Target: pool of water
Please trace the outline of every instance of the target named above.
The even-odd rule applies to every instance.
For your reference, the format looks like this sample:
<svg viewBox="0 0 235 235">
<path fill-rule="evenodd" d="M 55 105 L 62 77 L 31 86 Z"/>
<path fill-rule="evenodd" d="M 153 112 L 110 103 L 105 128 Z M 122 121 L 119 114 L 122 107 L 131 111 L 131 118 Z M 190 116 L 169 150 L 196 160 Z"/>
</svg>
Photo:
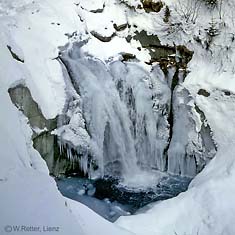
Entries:
<svg viewBox="0 0 235 235">
<path fill-rule="evenodd" d="M 171 198 L 176 196 L 180 193 L 187 190 L 187 188 L 192 178 L 178 176 L 164 175 L 155 185 L 146 188 L 130 187 L 123 184 L 117 179 L 106 177 L 102 179 L 92 180 L 75 176 L 56 179 L 56 182 L 59 190 L 64 196 L 82 203 L 84 204 L 106 219 L 112 222 L 116 221 L 119 217 L 137 213 L 137 211 L 149 207 L 147 205 L 151 203 Z"/>
</svg>

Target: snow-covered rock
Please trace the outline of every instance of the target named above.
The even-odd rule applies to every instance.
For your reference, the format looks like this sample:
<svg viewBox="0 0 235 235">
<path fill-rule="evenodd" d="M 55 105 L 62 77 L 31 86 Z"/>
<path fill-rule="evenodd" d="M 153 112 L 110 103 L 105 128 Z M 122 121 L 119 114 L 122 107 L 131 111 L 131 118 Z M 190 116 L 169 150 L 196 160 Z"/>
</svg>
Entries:
<svg viewBox="0 0 235 235">
<path fill-rule="evenodd" d="M 126 0 L 120 2 L 116 0 L 89 1 L 55 0 L 1 0 L 0 5 L 0 79 L 0 96 L 1 100 L 0 133 L 1 160 L 0 169 L 1 215 L 0 228 L 3 235 L 5 225 L 18 225 L 59 226 L 61 234 L 94 234 L 98 231 L 103 234 L 126 234 L 127 232 L 103 220 L 81 205 L 64 199 L 58 192 L 54 182 L 49 176 L 47 167 L 37 151 L 33 148 L 32 137 L 33 132 L 39 134 L 44 130 L 39 126 L 30 126 L 30 119 L 14 106 L 7 90 L 22 85 L 28 88 L 46 120 L 60 117 L 57 128 L 53 133 L 57 135 L 70 160 L 79 160 L 82 170 L 92 176 L 98 165 L 99 175 L 123 173 L 132 180 L 140 182 L 139 171 L 152 169 L 167 170 L 171 173 L 194 176 L 207 164 L 205 168 L 192 182 L 188 191 L 175 198 L 159 203 L 143 214 L 122 218 L 116 223 L 138 234 L 226 234 L 231 235 L 235 233 L 233 224 L 235 207 L 232 197 L 234 193 L 234 130 L 235 126 L 234 115 L 235 84 L 234 79 L 234 0 L 224 1 L 216 9 L 193 0 L 163 1 L 159 11 L 145 11 L 142 7 L 142 1 Z M 156 42 L 152 43 L 152 35 L 157 35 Z M 91 229 L 90 220 L 98 226 Z M 140 35 L 146 38 L 144 45 Z M 150 45 L 146 45 L 149 39 Z"/>
</svg>

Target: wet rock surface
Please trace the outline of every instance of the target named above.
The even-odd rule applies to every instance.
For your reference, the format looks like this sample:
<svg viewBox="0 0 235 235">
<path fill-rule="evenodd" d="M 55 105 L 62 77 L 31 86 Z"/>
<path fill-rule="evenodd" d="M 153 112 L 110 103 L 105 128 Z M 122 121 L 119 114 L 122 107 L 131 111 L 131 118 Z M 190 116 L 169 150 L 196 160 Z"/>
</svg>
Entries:
<svg viewBox="0 0 235 235">
<path fill-rule="evenodd" d="M 46 162 L 51 175 L 57 175 L 65 173 L 76 172 L 80 172 L 78 163 L 70 161 L 65 153 L 61 152 L 58 144 L 57 137 L 51 133 L 51 132 L 57 128 L 57 117 L 53 119 L 46 119 L 43 115 L 41 110 L 37 103 L 34 101 L 28 88 L 24 84 L 20 84 L 15 87 L 9 89 L 8 91 L 13 104 L 28 118 L 31 127 L 33 132 L 32 139 L 34 148 L 39 152 L 42 157 Z"/>
<path fill-rule="evenodd" d="M 164 5 L 163 5 L 162 1 L 158 0 L 160 1 L 148 0 L 141 0 L 141 1 L 143 5 L 144 10 L 149 13 L 150 12 L 160 12 Z"/>
</svg>

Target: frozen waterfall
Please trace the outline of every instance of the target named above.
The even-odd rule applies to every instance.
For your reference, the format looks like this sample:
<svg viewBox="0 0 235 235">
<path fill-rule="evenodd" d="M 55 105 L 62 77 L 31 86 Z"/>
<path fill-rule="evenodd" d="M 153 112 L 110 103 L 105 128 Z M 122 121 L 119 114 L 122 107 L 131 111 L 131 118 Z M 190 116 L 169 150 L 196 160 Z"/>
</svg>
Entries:
<svg viewBox="0 0 235 235">
<path fill-rule="evenodd" d="M 182 86 L 183 78 L 177 67 L 168 68 L 168 74 L 164 73 L 158 65 L 152 66 L 150 72 L 138 61 L 123 62 L 119 60 L 104 62 L 84 53 L 82 49 L 84 43 L 76 42 L 61 50 L 60 60 L 67 75 L 67 85 L 68 97 L 67 106 L 60 125 L 56 132 L 59 138 L 60 143 L 65 146 L 70 159 L 79 162 L 81 169 L 91 177 L 116 176 L 128 179 L 130 184 L 137 183 L 156 182 L 156 175 L 152 175 L 153 171 L 163 172 L 167 171 L 175 175 L 195 176 L 215 154 L 216 148 L 212 136 L 212 132 L 204 114 L 196 105 L 193 98 L 187 90 Z"/>
<path fill-rule="evenodd" d="M 168 134 L 169 130 L 167 122 L 170 98 L 170 90 L 161 71 L 158 67 L 151 73 L 148 72 L 136 63 L 123 63 L 119 61 L 106 64 L 99 60 L 88 55 L 84 55 L 80 46 L 82 44 L 75 43 L 71 49 L 67 49 L 61 53 L 60 57 L 67 70 L 74 88 L 81 99 L 79 108 L 85 121 L 85 128 L 90 137 L 89 144 L 89 153 L 96 165 L 96 170 L 87 160 L 89 175 L 101 175 L 124 176 L 138 174 L 141 170 L 158 169 L 163 171 L 166 170 L 166 158 L 164 154 L 164 150 L 168 143 Z M 70 121 L 67 129 L 74 127 Z M 78 151 L 79 145 L 72 146 Z M 60 138 L 64 141 L 62 132 Z M 74 112 L 68 109 L 69 113 Z"/>
</svg>

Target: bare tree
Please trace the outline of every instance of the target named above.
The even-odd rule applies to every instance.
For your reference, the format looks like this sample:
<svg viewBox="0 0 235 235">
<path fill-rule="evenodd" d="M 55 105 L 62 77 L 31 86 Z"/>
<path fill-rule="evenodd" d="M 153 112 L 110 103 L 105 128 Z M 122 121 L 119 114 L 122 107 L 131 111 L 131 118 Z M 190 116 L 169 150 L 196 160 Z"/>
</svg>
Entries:
<svg viewBox="0 0 235 235">
<path fill-rule="evenodd" d="M 200 0 L 177 0 L 176 7 L 175 5 L 175 10 L 180 16 L 184 18 L 186 22 L 190 22 L 195 23 L 198 16 L 202 1 Z"/>
</svg>

